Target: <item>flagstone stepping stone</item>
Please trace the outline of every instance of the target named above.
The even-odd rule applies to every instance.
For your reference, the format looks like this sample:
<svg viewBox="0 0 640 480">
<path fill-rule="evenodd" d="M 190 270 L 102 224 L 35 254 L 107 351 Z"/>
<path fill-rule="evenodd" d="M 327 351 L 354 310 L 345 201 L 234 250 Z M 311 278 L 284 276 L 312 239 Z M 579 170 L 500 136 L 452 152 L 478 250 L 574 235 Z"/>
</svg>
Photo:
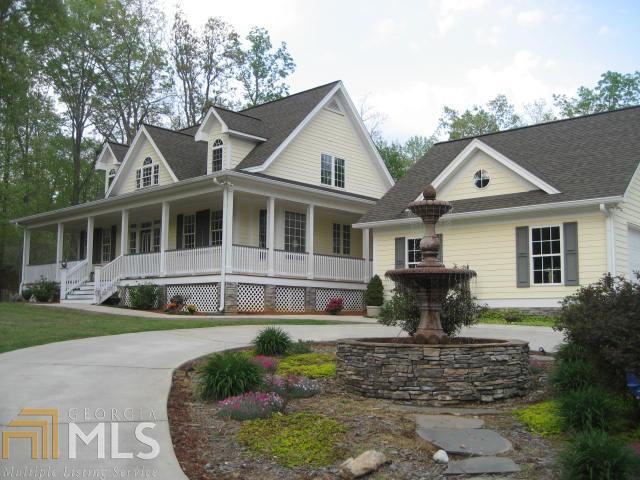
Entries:
<svg viewBox="0 0 640 480">
<path fill-rule="evenodd" d="M 480 428 L 484 425 L 484 421 L 480 419 L 446 415 L 416 415 L 415 418 L 418 427 L 425 428 L 440 428 L 463 429 L 476 429 Z"/>
<path fill-rule="evenodd" d="M 421 414 L 442 415 L 467 415 L 471 416 L 482 415 L 492 415 L 499 414 L 500 410 L 493 408 L 473 408 L 451 407 L 429 407 L 406 405 L 394 405 L 390 407 L 395 410 L 419 413 Z"/>
<path fill-rule="evenodd" d="M 513 460 L 503 457 L 486 456 L 484 457 L 475 457 L 459 461 L 452 461 L 448 464 L 448 468 L 445 472 L 446 475 L 502 473 L 512 473 L 519 472 L 520 469 Z"/>
<path fill-rule="evenodd" d="M 418 426 L 416 430 L 417 434 L 422 438 L 451 454 L 466 455 L 484 455 L 486 456 L 504 453 L 511 450 L 512 446 L 511 442 L 492 430 L 476 428 L 472 429 L 436 428 L 425 428 Z"/>
</svg>

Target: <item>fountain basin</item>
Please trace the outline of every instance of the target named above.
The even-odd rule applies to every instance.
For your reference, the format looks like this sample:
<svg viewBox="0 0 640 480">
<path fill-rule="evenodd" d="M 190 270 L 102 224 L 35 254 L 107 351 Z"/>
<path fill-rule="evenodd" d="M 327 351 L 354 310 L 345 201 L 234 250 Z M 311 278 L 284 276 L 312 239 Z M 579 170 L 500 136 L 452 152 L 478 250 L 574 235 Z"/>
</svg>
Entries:
<svg viewBox="0 0 640 480">
<path fill-rule="evenodd" d="M 488 402 L 525 395 L 530 385 L 529 347 L 527 342 L 517 340 L 469 339 L 455 339 L 445 344 L 425 344 L 399 343 L 397 338 L 343 339 L 337 343 L 337 380 L 347 391 L 369 397 L 409 401 L 413 404 L 432 405 L 449 405 L 467 402 Z"/>
</svg>

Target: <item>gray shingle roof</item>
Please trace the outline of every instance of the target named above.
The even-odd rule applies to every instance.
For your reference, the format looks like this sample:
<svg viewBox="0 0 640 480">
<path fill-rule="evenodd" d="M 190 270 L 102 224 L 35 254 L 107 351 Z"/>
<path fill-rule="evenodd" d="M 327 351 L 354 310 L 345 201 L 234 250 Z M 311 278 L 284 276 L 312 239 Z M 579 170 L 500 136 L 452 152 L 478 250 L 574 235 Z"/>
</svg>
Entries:
<svg viewBox="0 0 640 480">
<path fill-rule="evenodd" d="M 118 162 L 121 163 L 126 155 L 127 152 L 129 147 L 128 145 L 122 144 L 115 142 L 109 141 L 108 143 Z"/>
<path fill-rule="evenodd" d="M 155 126 L 145 124 L 145 127 L 172 170 L 178 179 L 182 180 L 206 174 L 207 167 L 206 163 L 207 155 L 207 146 L 206 142 L 196 142 L 193 135 L 182 132 L 174 131 Z"/>
<path fill-rule="evenodd" d="M 229 129 L 268 139 L 269 134 L 269 130 L 261 119 L 245 114 L 233 111 L 215 106 L 217 107 L 213 107 L 225 123 Z"/>
<path fill-rule="evenodd" d="M 640 161 L 640 106 L 525 127 L 474 137 L 485 143 L 543 180 L 560 190 L 560 194 L 548 194 L 540 190 L 528 192 L 453 201 L 454 211 L 458 213 L 623 195 Z M 409 215 L 405 212 L 407 204 L 415 199 L 426 185 L 432 182 L 449 163 L 470 143 L 473 137 L 435 144 L 381 200 L 360 219 L 360 223 L 399 219 Z"/>
</svg>

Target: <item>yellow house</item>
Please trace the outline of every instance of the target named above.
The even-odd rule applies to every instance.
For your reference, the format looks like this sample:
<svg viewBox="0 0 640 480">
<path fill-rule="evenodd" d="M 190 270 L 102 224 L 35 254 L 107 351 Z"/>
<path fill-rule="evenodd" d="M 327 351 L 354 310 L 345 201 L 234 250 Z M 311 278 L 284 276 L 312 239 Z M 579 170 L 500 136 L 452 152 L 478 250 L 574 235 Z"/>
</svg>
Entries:
<svg viewBox="0 0 640 480">
<path fill-rule="evenodd" d="M 373 270 L 383 278 L 388 269 L 413 266 L 420 260 L 419 239 L 424 234 L 420 221 L 406 210 L 406 205 L 418 198 L 425 184 L 434 184 L 440 198 L 453 203 L 452 212 L 442 217 L 436 228 L 442 239 L 442 259 L 448 265 L 467 265 L 478 273 L 472 287 L 479 299 L 492 307 L 557 308 L 561 299 L 583 285 L 597 281 L 605 273 L 629 276 L 640 269 L 640 178 L 637 170 L 640 160 L 640 108 L 634 107 L 436 144 L 355 226 L 373 233 Z M 385 292 L 388 297 L 394 286 L 385 278 Z"/>
<path fill-rule="evenodd" d="M 107 141 L 95 167 L 105 172 L 105 198 L 70 207 L 14 220 L 24 231 L 22 286 L 43 277 L 60 282 L 62 302 L 102 303 L 120 290 L 120 300 L 127 303 L 127 286 L 150 282 L 165 287 L 167 299 L 180 294 L 201 311 L 214 312 L 310 311 L 323 310 L 331 298 L 342 297 L 348 310 L 364 310 L 363 292 L 371 275 L 370 236 L 351 227 L 394 183 L 340 80 L 241 111 L 233 111 L 217 106 L 210 107 L 200 124 L 176 131 L 143 123 L 129 146 Z M 57 236 L 57 247 L 46 264 L 30 263 L 30 236 L 48 232 Z"/>
</svg>

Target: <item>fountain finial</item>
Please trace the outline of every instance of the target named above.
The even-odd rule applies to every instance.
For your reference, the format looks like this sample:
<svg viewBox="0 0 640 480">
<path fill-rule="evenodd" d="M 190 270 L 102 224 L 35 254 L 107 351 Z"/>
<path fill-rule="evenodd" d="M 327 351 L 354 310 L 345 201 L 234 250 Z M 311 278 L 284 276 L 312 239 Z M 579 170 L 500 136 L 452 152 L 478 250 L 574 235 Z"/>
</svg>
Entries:
<svg viewBox="0 0 640 480">
<path fill-rule="evenodd" d="M 434 200 L 436 197 L 436 191 L 435 187 L 431 184 L 430 184 L 423 188 L 423 196 L 425 200 Z"/>
</svg>

